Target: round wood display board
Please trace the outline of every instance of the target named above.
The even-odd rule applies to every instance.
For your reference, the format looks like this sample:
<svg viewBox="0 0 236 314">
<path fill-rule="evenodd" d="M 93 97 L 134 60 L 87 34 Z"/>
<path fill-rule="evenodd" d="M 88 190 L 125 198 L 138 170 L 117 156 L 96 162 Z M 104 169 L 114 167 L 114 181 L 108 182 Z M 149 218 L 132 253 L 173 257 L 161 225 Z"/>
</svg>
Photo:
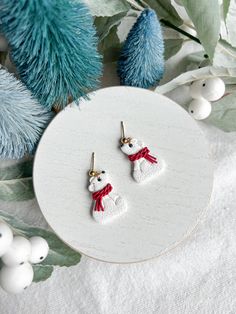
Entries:
<svg viewBox="0 0 236 314">
<path fill-rule="evenodd" d="M 90 100 L 81 102 L 80 107 L 71 106 L 59 113 L 46 130 L 37 149 L 34 166 L 34 186 L 38 202 L 43 213 L 49 224 L 60 238 L 70 246 L 84 254 L 97 259 L 109 262 L 125 263 L 142 261 L 158 256 L 182 241 L 193 229 L 197 224 L 200 214 L 207 208 L 211 195 L 213 180 L 213 166 L 209 156 L 208 147 L 205 138 L 197 124 L 180 106 L 162 95 L 142 89 L 129 87 L 112 87 L 99 90 L 91 95 Z M 91 194 L 88 190 L 88 173 L 92 151 L 96 153 L 96 168 L 107 171 L 111 178 L 111 182 L 115 191 L 126 199 L 128 204 L 128 211 L 124 215 L 109 223 L 102 225 L 94 221 L 91 215 Z M 138 184 L 131 178 L 131 163 L 119 148 L 120 130 L 120 120 L 125 122 L 127 136 L 131 136 L 144 141 L 154 155 L 159 156 L 165 160 L 167 166 L 163 174 L 146 183 Z"/>
</svg>

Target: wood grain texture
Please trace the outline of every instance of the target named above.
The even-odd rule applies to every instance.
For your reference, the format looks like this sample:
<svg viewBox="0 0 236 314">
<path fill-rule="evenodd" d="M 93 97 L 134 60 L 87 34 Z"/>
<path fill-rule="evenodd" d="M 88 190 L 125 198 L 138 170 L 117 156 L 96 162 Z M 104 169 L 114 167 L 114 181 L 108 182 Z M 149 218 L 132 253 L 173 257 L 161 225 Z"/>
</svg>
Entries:
<svg viewBox="0 0 236 314">
<path fill-rule="evenodd" d="M 34 185 L 37 198 L 42 211 L 48 222 L 57 234 L 69 245 L 87 255 L 104 261 L 124 263 L 141 261 L 158 256 L 178 243 L 191 231 L 196 224 L 200 214 L 208 205 L 212 189 L 213 179 L 213 166 L 209 156 L 208 146 L 204 137 L 196 122 L 178 105 L 164 96 L 142 89 L 127 87 L 112 87 L 99 90 L 91 95 L 90 101 L 83 101 L 78 108 L 71 107 L 63 111 L 54 119 L 45 132 L 38 147 L 34 167 Z M 90 214 L 91 202 L 91 196 L 88 190 L 88 178 L 87 174 L 90 164 L 90 159 L 92 151 L 96 151 L 96 168 L 106 170 L 109 174 L 115 191 L 127 199 L 128 205 L 128 212 L 110 224 L 102 225 L 95 222 Z M 127 136 L 132 136 L 144 141 L 155 156 L 160 156 L 165 160 L 166 166 L 165 172 L 158 178 L 146 183 L 138 184 L 131 178 L 131 165 L 128 159 L 119 149 L 120 129 L 120 120 L 125 122 Z"/>
</svg>

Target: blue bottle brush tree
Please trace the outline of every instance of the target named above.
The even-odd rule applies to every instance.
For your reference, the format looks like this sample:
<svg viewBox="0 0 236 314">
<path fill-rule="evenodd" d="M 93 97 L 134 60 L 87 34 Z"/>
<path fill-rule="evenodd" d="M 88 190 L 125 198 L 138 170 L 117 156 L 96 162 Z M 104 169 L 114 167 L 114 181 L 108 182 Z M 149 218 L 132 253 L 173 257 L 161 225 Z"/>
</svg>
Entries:
<svg viewBox="0 0 236 314">
<path fill-rule="evenodd" d="M 159 82 L 163 75 L 164 71 L 164 45 L 161 28 L 159 21 L 154 10 L 150 9 L 144 9 L 130 31 L 122 49 L 120 57 L 118 61 L 118 74 L 122 85 L 136 86 L 137 87 L 148 88 Z"/>
<path fill-rule="evenodd" d="M 0 16 L 2 24 L 1 27 L 11 47 L 11 56 L 21 79 L 27 87 L 42 105 L 50 109 L 54 106 L 61 108 L 66 107 L 69 98 L 76 101 L 79 97 L 86 97 L 86 93 L 97 86 L 99 78 L 101 74 L 101 58 L 97 51 L 97 40 L 92 17 L 87 7 L 81 2 L 74 2 L 66 0 L 22 0 L 18 1 L 10 0 L 0 0 L 1 7 Z"/>
<path fill-rule="evenodd" d="M 4 69 L 0 66 L 0 144 L 0 158 L 7 159 L 17 159 L 21 158 L 26 154 L 30 154 L 34 151 L 43 131 L 53 116 L 53 114 L 39 104 L 37 100 L 33 98 L 29 90 L 26 89 L 24 85 Z"/>
</svg>

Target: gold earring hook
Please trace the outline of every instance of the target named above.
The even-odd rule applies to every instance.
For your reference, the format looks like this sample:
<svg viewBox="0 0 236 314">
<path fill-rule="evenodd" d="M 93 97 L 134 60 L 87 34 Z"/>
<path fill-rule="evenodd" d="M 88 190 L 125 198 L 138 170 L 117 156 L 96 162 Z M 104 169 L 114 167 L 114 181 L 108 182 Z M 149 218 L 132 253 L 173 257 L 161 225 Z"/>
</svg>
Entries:
<svg viewBox="0 0 236 314">
<path fill-rule="evenodd" d="M 129 138 L 127 138 L 125 136 L 125 128 L 124 123 L 125 122 L 121 121 L 121 137 L 120 141 L 122 144 L 126 144 L 130 142 L 131 140 L 130 136 Z"/>
<path fill-rule="evenodd" d="M 95 154 L 93 151 L 91 158 L 91 163 L 90 167 L 89 176 L 95 176 L 96 175 L 95 166 Z"/>
<path fill-rule="evenodd" d="M 125 132 L 124 123 L 125 122 L 121 121 L 121 139 L 124 139 L 125 137 Z"/>
</svg>

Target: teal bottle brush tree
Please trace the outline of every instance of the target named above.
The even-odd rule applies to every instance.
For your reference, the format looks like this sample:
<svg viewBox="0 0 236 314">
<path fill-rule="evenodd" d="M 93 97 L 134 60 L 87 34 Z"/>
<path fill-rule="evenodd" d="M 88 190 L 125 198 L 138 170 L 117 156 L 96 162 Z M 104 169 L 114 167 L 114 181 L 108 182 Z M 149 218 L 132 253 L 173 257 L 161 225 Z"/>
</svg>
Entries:
<svg viewBox="0 0 236 314">
<path fill-rule="evenodd" d="M 137 87 L 148 88 L 158 83 L 162 77 L 164 72 L 164 45 L 160 23 L 154 10 L 148 8 L 148 9 L 143 10 L 136 22 L 130 31 L 122 49 L 118 64 L 118 73 L 122 85 L 136 86 Z"/>
<path fill-rule="evenodd" d="M 0 14 L 0 18 L 2 23 L 1 27 L 8 41 L 11 48 L 11 57 L 16 67 L 20 78 L 26 86 L 43 106 L 50 109 L 55 106 L 60 109 L 64 107 L 68 104 L 68 98 L 71 100 L 76 100 L 80 97 L 86 97 L 86 93 L 97 86 L 99 78 L 101 74 L 101 58 L 97 51 L 97 40 L 92 18 L 87 7 L 81 2 L 74 2 L 66 0 L 0 0 L 1 7 Z"/>
<path fill-rule="evenodd" d="M 0 67 L 0 124 L 0 158 L 5 159 L 17 159 L 21 158 L 26 154 L 30 154 L 34 151 L 44 129 L 52 118 L 53 114 L 39 104 L 37 100 L 33 98 L 29 90 L 26 89 L 24 85 L 4 69 Z"/>
</svg>

